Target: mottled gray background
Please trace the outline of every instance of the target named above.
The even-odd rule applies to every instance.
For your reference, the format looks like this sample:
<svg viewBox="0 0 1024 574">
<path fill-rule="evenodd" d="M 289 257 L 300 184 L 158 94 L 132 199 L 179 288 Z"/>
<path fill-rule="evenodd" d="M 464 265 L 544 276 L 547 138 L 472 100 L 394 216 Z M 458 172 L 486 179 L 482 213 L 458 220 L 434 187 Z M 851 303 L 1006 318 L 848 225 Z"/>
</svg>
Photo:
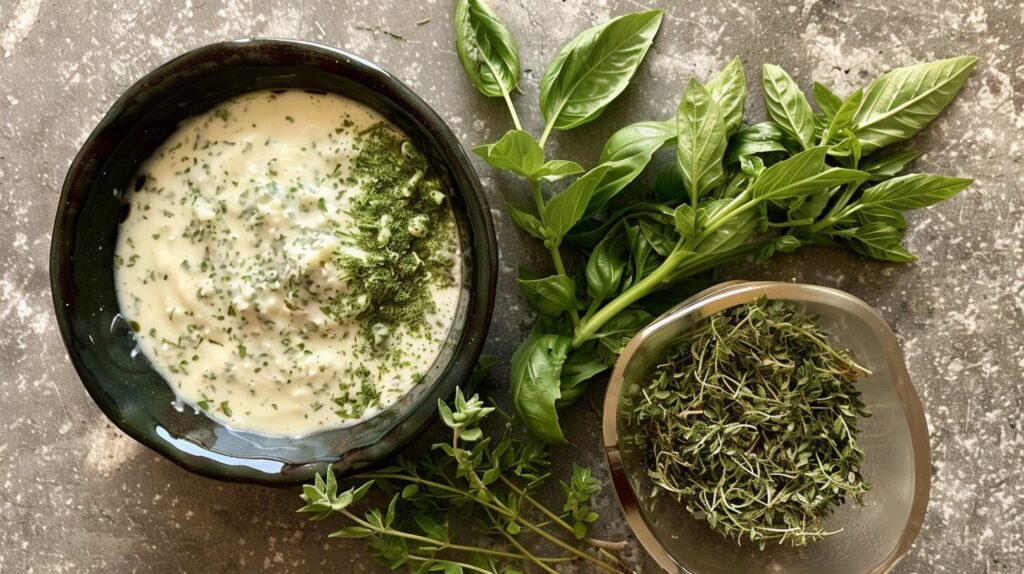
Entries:
<svg viewBox="0 0 1024 574">
<path fill-rule="evenodd" d="M 187 474 L 116 431 L 89 400 L 66 358 L 52 315 L 47 263 L 52 221 L 64 173 L 78 147 L 121 91 L 159 63 L 203 43 L 251 35 L 299 38 L 340 46 L 376 61 L 416 89 L 449 122 L 467 147 L 496 138 L 509 125 L 499 101 L 483 101 L 464 79 L 453 52 L 449 2 L 268 0 L 194 1 L 124 0 L 0 0 L 0 425 L 0 572 L 312 572 L 378 572 L 356 543 L 325 542 L 328 524 L 307 525 L 293 513 L 298 500 L 292 491 L 223 484 Z M 1024 5 L 1017 2 L 824 0 L 683 2 L 670 7 L 659 38 L 634 86 L 595 124 L 554 138 L 552 153 L 592 165 L 603 138 L 630 120 L 666 118 L 688 76 L 705 79 L 734 55 L 741 55 L 753 76 L 763 62 L 781 63 L 803 86 L 821 80 L 843 93 L 889 67 L 958 54 L 980 55 L 982 62 L 957 102 L 918 142 L 928 153 L 918 167 L 977 179 L 972 189 L 946 204 L 912 215 L 908 246 L 922 258 L 912 265 L 886 265 L 823 249 L 775 260 L 768 266 L 730 270 L 726 275 L 808 281 L 843 288 L 877 306 L 899 334 L 928 413 L 933 447 L 933 493 L 924 531 L 898 572 L 1024 572 L 1024 480 L 1021 475 L 1024 344 L 1024 281 L 1021 135 L 1024 128 Z M 534 108 L 542 65 L 578 30 L 643 4 L 631 1 L 493 1 L 519 39 L 526 74 L 517 101 L 527 126 L 536 130 L 541 122 Z M 505 358 L 530 325 L 512 276 L 516 263 L 546 261 L 499 210 L 494 210 L 503 259 L 500 293 L 489 349 Z M 575 447 L 557 458 L 581 460 L 599 468 L 598 390 L 567 416 Z M 525 191 L 477 162 L 493 205 Z M 614 502 L 605 495 L 600 504 L 610 537 L 626 535 Z M 747 117 L 763 117 L 758 89 Z"/>
</svg>

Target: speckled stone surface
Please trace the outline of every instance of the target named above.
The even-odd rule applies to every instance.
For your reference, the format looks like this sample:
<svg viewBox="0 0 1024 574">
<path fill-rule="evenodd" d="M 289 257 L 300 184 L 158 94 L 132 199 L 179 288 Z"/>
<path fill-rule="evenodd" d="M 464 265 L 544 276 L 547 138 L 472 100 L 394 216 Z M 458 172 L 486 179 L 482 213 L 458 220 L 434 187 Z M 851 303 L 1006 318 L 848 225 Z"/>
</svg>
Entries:
<svg viewBox="0 0 1024 574">
<path fill-rule="evenodd" d="M 328 524 L 308 525 L 294 513 L 298 500 L 293 491 L 224 484 L 190 475 L 115 430 L 87 397 L 69 363 L 53 320 L 47 266 L 51 227 L 64 174 L 78 147 L 121 91 L 147 71 L 184 50 L 212 41 L 254 35 L 300 38 L 340 46 L 378 62 L 413 87 L 446 118 L 467 147 L 494 139 L 509 126 L 500 101 L 484 101 L 463 78 L 454 53 L 448 2 L 271 0 L 191 1 L 123 0 L 0 0 L 0 518 L 0 572 L 76 573 L 123 572 L 381 572 L 356 543 L 325 542 Z M 976 184 L 957 199 L 912 216 L 908 245 L 922 260 L 912 265 L 888 265 L 822 249 L 725 272 L 729 276 L 807 281 L 846 289 L 878 307 L 899 335 L 928 414 L 933 452 L 933 492 L 926 523 L 911 554 L 897 572 L 1024 572 L 1024 431 L 1020 419 L 1024 404 L 1024 196 L 1021 166 L 1024 125 L 1024 6 L 1014 1 L 756 1 L 672 3 L 656 44 L 635 84 L 596 124 L 553 138 L 552 154 L 592 164 L 603 139 L 627 121 L 667 117 L 689 75 L 706 78 L 735 54 L 741 56 L 753 78 L 762 62 L 780 63 L 804 86 L 817 79 L 844 93 L 889 67 L 958 54 L 976 54 L 982 62 L 955 105 L 918 139 L 921 169 L 977 178 Z M 517 102 L 527 127 L 539 128 L 535 105 L 542 66 L 577 30 L 642 5 L 636 1 L 493 1 L 519 40 L 526 72 Z M 502 259 L 500 293 L 489 349 L 504 359 L 496 380 L 503 380 L 509 353 L 531 324 L 512 277 L 517 263 L 546 264 L 541 252 L 495 208 Z M 599 389 L 565 417 L 576 446 L 557 455 L 599 468 Z M 525 190 L 476 163 L 494 205 Z M 608 537 L 627 535 L 614 502 L 606 492 L 599 505 Z M 758 92 L 748 105 L 747 118 L 764 116 Z M 633 557 L 642 571 L 658 571 L 639 551 Z"/>
</svg>

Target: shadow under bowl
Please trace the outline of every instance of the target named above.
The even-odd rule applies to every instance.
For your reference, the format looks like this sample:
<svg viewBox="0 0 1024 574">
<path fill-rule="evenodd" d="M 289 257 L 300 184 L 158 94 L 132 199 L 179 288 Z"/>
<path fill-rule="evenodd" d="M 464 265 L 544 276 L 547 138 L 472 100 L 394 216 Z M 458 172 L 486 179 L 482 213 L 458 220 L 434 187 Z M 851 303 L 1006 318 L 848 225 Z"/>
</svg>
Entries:
<svg viewBox="0 0 1024 574">
<path fill-rule="evenodd" d="M 888 572 L 909 550 L 922 525 L 930 491 L 930 458 L 928 432 L 922 405 L 911 384 L 897 339 L 880 315 L 866 303 L 842 291 L 818 286 L 787 283 L 736 281 L 715 286 L 684 301 L 639 332 L 625 348 L 613 370 L 605 398 L 603 428 L 604 443 L 614 489 L 632 530 L 659 565 L 672 574 L 765 573 L 802 573 L 859 574 Z M 818 322 L 836 345 L 849 349 L 872 374 L 857 383 L 870 416 L 863 421 L 858 443 L 865 453 L 862 474 L 873 489 L 864 495 L 864 506 L 849 500 L 824 521 L 825 530 L 839 532 L 803 547 L 769 544 L 763 552 L 750 542 L 741 546 L 711 530 L 705 521 L 694 519 L 681 503 L 669 495 L 652 496 L 658 488 L 646 475 L 644 455 L 636 446 L 628 415 L 632 404 L 658 364 L 665 359 L 671 346 L 693 326 L 721 310 L 753 301 L 762 296 L 796 302 L 818 317 Z"/>
<path fill-rule="evenodd" d="M 215 478 L 266 484 L 290 484 L 305 481 L 333 464 L 339 472 L 351 472 L 381 461 L 409 442 L 435 418 L 437 399 L 446 399 L 473 373 L 489 326 L 496 282 L 497 250 L 492 220 L 478 179 L 459 142 L 444 122 L 420 97 L 377 65 L 340 50 L 306 42 L 272 39 L 248 39 L 203 46 L 164 64 L 133 84 L 115 103 L 84 144 L 68 171 L 56 217 L 50 255 L 51 284 L 58 325 L 72 362 L 89 394 L 112 422 L 129 435 L 190 471 Z M 235 96 L 251 91 L 277 89 L 340 94 L 365 104 L 399 127 L 425 154 L 450 191 L 462 244 L 463 283 L 455 322 L 439 356 L 420 384 L 378 415 L 356 424 L 297 438 L 274 437 L 230 429 L 178 401 L 170 387 L 138 350 L 132 330 L 119 312 L 114 280 L 114 254 L 119 224 L 127 212 L 126 199 L 138 167 L 185 120 Z"/>
</svg>

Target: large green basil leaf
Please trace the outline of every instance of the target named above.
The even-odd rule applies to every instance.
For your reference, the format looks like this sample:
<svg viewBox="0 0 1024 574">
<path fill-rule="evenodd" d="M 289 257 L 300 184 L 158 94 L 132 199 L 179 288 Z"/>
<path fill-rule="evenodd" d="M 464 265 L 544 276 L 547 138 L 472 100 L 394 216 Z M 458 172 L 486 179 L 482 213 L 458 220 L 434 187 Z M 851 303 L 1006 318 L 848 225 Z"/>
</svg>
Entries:
<svg viewBox="0 0 1024 574">
<path fill-rule="evenodd" d="M 557 244 L 574 225 L 581 220 L 585 213 L 595 191 L 608 170 L 608 166 L 600 165 L 577 179 L 566 189 L 552 198 L 545 207 L 541 218 L 549 238 Z"/>
<path fill-rule="evenodd" d="M 903 235 L 902 231 L 884 223 L 868 223 L 856 229 L 846 230 L 844 235 L 850 248 L 857 252 L 875 259 L 896 262 L 914 262 L 917 258 L 900 244 Z"/>
<path fill-rule="evenodd" d="M 581 173 L 585 170 L 582 166 L 575 162 L 567 160 L 550 160 L 545 163 L 536 171 L 532 175 L 532 179 L 550 181 L 556 181 L 565 177 Z"/>
<path fill-rule="evenodd" d="M 527 178 L 532 178 L 534 173 L 541 169 L 544 164 L 544 153 L 531 134 L 521 130 L 510 130 L 496 143 L 474 147 L 472 151 L 484 159 L 489 164 L 498 169 L 511 171 Z"/>
<path fill-rule="evenodd" d="M 703 254 L 723 252 L 743 244 L 751 237 L 758 227 L 757 223 L 760 212 L 756 209 L 748 209 L 730 217 L 698 245 L 696 249 L 698 253 Z M 731 202 L 726 199 L 712 201 L 702 206 L 702 210 L 706 211 L 706 218 L 711 218 Z"/>
<path fill-rule="evenodd" d="M 532 236 L 543 241 L 545 237 L 543 225 L 538 217 L 530 212 L 528 208 L 511 203 L 506 202 L 506 206 L 511 216 L 515 222 Z"/>
<path fill-rule="evenodd" d="M 561 396 L 556 402 L 556 406 L 560 408 L 568 405 L 578 400 L 589 387 L 589 383 L 593 377 L 608 369 L 609 365 L 597 351 L 595 343 L 588 343 L 582 347 L 571 351 L 564 363 L 561 374 Z"/>
<path fill-rule="evenodd" d="M 739 163 L 741 157 L 781 152 L 787 152 L 787 147 L 783 144 L 785 136 L 777 124 L 770 122 L 764 122 L 742 128 L 731 138 L 726 153 L 724 163 L 728 165 Z"/>
<path fill-rule="evenodd" d="M 726 129 L 719 107 L 707 90 L 696 79 L 690 79 L 685 89 L 677 110 L 677 160 L 682 173 L 684 184 L 689 194 L 691 205 L 696 206 L 698 199 L 721 184 L 724 178 L 724 171 L 722 161 L 726 147 Z"/>
<path fill-rule="evenodd" d="M 704 86 L 718 105 L 726 130 L 727 135 L 733 134 L 742 124 L 747 87 L 742 62 L 739 57 L 735 57 L 713 78 L 707 82 Z"/>
<path fill-rule="evenodd" d="M 660 9 L 627 14 L 584 31 L 564 47 L 548 67 L 541 82 L 540 93 L 540 104 L 546 122 L 556 130 L 567 130 L 595 119 L 605 108 L 624 91 L 646 54 L 660 26 L 663 14 Z"/>
<path fill-rule="evenodd" d="M 490 97 L 499 97 L 510 93 L 517 87 L 520 74 L 520 61 L 515 41 L 499 17 L 481 0 L 457 0 L 454 21 L 456 40 L 456 49 L 460 62 L 470 80 L 483 95 Z"/>
<path fill-rule="evenodd" d="M 780 66 L 765 64 L 763 68 L 763 83 L 765 94 L 766 108 L 770 117 L 785 132 L 799 141 L 804 149 L 810 148 L 814 139 L 815 121 L 814 114 L 803 93 L 793 80 Z"/>
<path fill-rule="evenodd" d="M 594 249 L 587 261 L 585 273 L 587 282 L 588 295 L 595 300 L 602 301 L 617 292 L 627 265 L 626 259 L 627 253 L 623 235 L 620 228 L 607 234 Z"/>
<path fill-rule="evenodd" d="M 541 314 L 555 316 L 572 309 L 576 308 L 575 283 L 572 278 L 562 275 L 552 275 L 545 278 L 525 267 L 519 266 L 517 281 L 532 306 Z"/>
<path fill-rule="evenodd" d="M 676 136 L 675 122 L 670 121 L 645 121 L 629 125 L 615 132 L 604 146 L 600 158 L 600 163 L 608 167 L 608 171 L 595 191 L 587 210 L 588 214 L 596 212 L 637 177 L 649 163 L 654 153 L 669 144 Z"/>
<path fill-rule="evenodd" d="M 861 142 L 863 153 L 867 154 L 878 148 L 910 138 L 932 121 L 953 99 L 963 86 L 979 60 L 974 57 L 963 56 L 926 63 L 894 69 L 876 78 L 865 90 L 863 100 L 854 117 L 854 133 Z"/>
<path fill-rule="evenodd" d="M 636 333 L 651 322 L 655 318 L 644 309 L 634 308 L 623 311 L 616 315 L 612 319 L 605 323 L 595 337 L 599 342 L 599 351 L 604 361 L 611 364 Z"/>
<path fill-rule="evenodd" d="M 566 443 L 559 425 L 555 403 L 561 397 L 560 378 L 563 364 L 571 347 L 571 338 L 560 335 L 533 334 L 513 353 L 511 362 L 510 379 L 513 407 L 518 418 L 527 428 L 532 436 L 547 443 Z"/>
<path fill-rule="evenodd" d="M 831 121 L 841 106 L 843 100 L 837 96 L 831 89 L 824 85 L 814 81 L 812 90 L 814 99 L 827 121 Z"/>
<path fill-rule="evenodd" d="M 908 226 L 906 220 L 899 211 L 883 208 L 875 208 L 868 207 L 856 211 L 857 220 L 863 225 L 871 223 L 882 223 L 893 227 L 902 232 L 906 230 Z"/>
<path fill-rule="evenodd" d="M 928 174 L 911 174 L 890 179 L 877 184 L 865 190 L 857 205 L 865 207 L 882 208 L 898 211 L 914 210 L 930 206 L 952 197 L 973 183 L 972 179 L 950 177 Z"/>
<path fill-rule="evenodd" d="M 826 128 L 821 140 L 822 145 L 829 144 L 834 136 L 851 127 L 854 115 L 861 104 L 863 97 L 863 89 L 858 89 L 847 98 L 838 109 Z"/>
<path fill-rule="evenodd" d="M 750 188 L 753 196 L 774 199 L 783 199 L 826 190 L 833 187 L 854 181 L 867 179 L 868 174 L 861 171 L 843 168 L 826 167 L 824 162 L 828 146 L 817 146 L 771 166 L 764 171 L 754 182 Z"/>
<path fill-rule="evenodd" d="M 904 170 L 911 163 L 921 156 L 922 154 L 913 150 L 901 150 L 875 158 L 870 158 L 859 167 L 870 174 L 869 181 L 880 181 L 894 177 Z"/>
</svg>

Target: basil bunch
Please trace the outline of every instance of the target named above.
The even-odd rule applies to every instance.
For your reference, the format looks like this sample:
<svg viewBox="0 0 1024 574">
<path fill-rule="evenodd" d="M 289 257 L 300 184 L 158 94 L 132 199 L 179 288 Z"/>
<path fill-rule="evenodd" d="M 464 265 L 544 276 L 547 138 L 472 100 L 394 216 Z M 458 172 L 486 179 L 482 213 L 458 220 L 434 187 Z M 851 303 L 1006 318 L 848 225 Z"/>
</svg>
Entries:
<svg viewBox="0 0 1024 574">
<path fill-rule="evenodd" d="M 579 399 L 594 376 L 609 368 L 633 334 L 667 306 L 691 291 L 693 277 L 733 260 L 753 254 L 762 259 L 813 244 L 843 247 L 879 260 L 903 262 L 916 259 L 901 243 L 907 225 L 902 213 L 944 201 L 968 186 L 972 180 L 921 173 L 898 175 L 920 155 L 907 149 L 890 149 L 919 132 L 954 99 L 978 61 L 974 57 L 958 57 L 891 70 L 843 99 L 819 83 L 812 89 L 818 113 L 789 75 L 781 67 L 765 64 L 762 75 L 768 120 L 747 126 L 743 120 L 747 78 L 738 58 L 704 84 L 692 78 L 684 88 L 675 118 L 634 123 L 611 135 L 594 167 L 587 171 L 576 162 L 545 157 L 544 145 L 553 130 L 568 130 L 593 120 L 629 85 L 663 21 L 661 10 L 630 13 L 584 31 L 562 49 L 548 67 L 541 82 L 540 105 L 546 124 L 539 140 L 521 128 L 509 93 L 518 83 L 519 61 L 513 39 L 500 19 L 480 0 L 459 0 L 456 12 L 456 37 L 459 56 L 471 80 L 484 95 L 504 97 L 516 126 L 497 142 L 473 150 L 494 167 L 519 174 L 531 184 L 533 206 L 507 205 L 515 222 L 549 249 L 555 273 L 549 276 L 521 268 L 518 281 L 539 316 L 533 332 L 512 356 L 511 383 L 515 412 L 537 439 L 564 444 L 557 409 Z M 647 168 L 656 150 L 674 145 L 677 161 L 662 167 L 652 189 L 631 189 L 629 197 L 612 201 Z M 567 242 L 586 254 L 585 266 L 572 275 L 563 263 L 560 250 Z M 562 191 L 546 197 L 540 186 L 572 175 L 577 177 Z"/>
</svg>

